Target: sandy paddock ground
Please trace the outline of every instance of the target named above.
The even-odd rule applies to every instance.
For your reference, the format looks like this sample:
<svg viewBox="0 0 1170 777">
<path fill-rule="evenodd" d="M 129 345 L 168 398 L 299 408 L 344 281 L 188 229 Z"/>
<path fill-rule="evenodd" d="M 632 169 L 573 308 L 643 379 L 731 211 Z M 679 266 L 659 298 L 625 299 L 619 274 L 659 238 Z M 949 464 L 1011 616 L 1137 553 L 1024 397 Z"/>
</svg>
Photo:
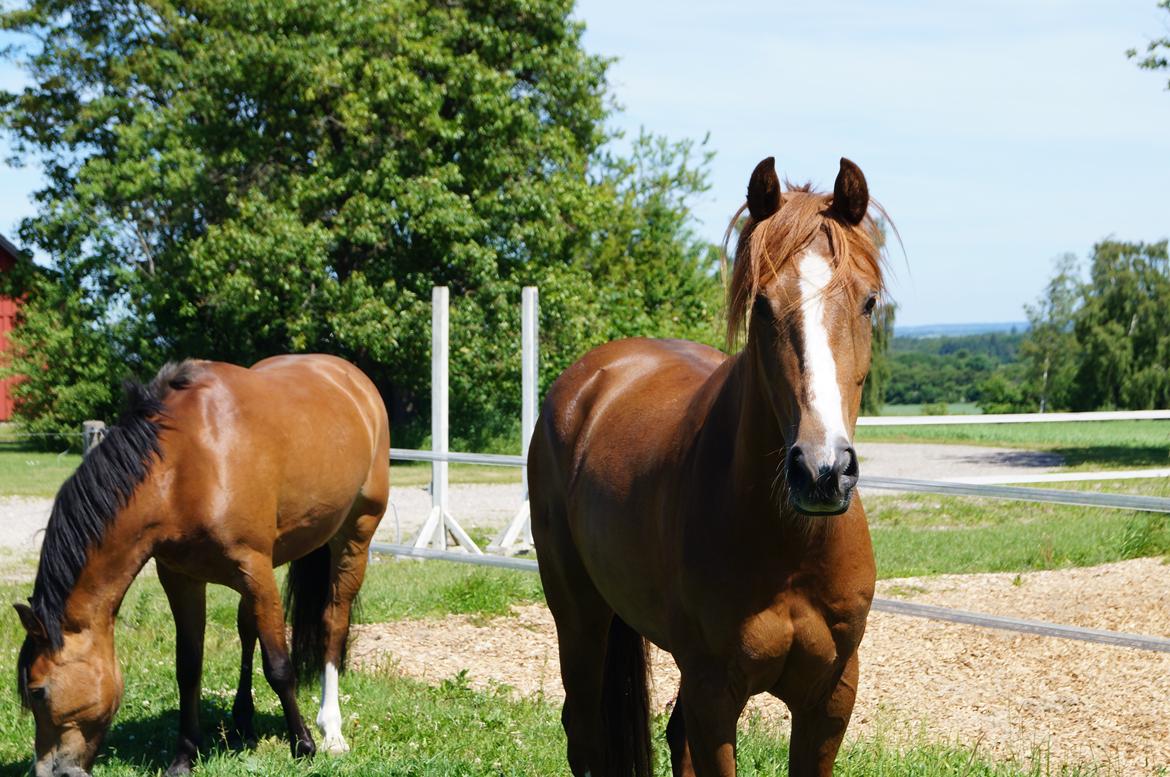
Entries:
<svg viewBox="0 0 1170 777">
<path fill-rule="evenodd" d="M 863 646 L 860 694 L 848 736 L 859 738 L 879 732 L 900 742 L 928 740 L 964 744 L 994 757 L 1026 759 L 1036 751 L 1051 756 L 1053 763 L 1107 764 L 1107 774 L 1145 775 L 1170 766 L 1170 655 L 1017 634 L 877 613 L 872 614 Z M 1170 568 L 1157 559 L 1142 559 L 1090 568 L 1032 573 L 961 575 L 879 582 L 879 595 L 985 612 L 1170 637 Z M 522 696 L 539 693 L 558 703 L 562 696 L 553 623 L 544 605 L 516 607 L 515 615 L 482 623 L 464 616 L 355 627 L 349 655 L 358 666 L 391 662 L 401 673 L 435 683 L 466 669 L 475 687 L 506 683 Z M 677 690 L 677 672 L 669 655 L 653 651 L 654 705 L 663 710 Z M 748 709 L 779 721 L 788 719 L 784 705 L 769 697 L 755 697 Z"/>
</svg>

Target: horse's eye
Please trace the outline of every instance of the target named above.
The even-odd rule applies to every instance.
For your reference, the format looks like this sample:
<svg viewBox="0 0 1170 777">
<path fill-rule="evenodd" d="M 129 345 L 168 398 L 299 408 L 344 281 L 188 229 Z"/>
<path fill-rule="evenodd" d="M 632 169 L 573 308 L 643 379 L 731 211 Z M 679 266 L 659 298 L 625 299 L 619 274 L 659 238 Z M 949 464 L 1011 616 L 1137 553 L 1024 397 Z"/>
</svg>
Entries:
<svg viewBox="0 0 1170 777">
<path fill-rule="evenodd" d="M 753 303 L 754 314 L 766 321 L 770 321 L 775 317 L 770 303 L 765 295 L 761 294 L 757 294 Z"/>
<path fill-rule="evenodd" d="M 863 309 L 863 315 L 870 316 L 875 308 L 877 300 L 877 295 L 872 293 L 871 293 L 866 300 Z"/>
<path fill-rule="evenodd" d="M 41 702 L 47 697 L 47 689 L 43 686 L 28 687 L 28 694 L 31 700 Z"/>
</svg>

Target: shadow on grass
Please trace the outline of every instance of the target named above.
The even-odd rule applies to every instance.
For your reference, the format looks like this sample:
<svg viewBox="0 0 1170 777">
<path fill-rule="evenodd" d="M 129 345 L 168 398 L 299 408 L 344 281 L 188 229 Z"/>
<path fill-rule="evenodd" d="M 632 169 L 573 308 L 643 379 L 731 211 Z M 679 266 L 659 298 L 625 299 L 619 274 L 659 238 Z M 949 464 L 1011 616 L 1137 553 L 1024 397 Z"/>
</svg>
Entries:
<svg viewBox="0 0 1170 777">
<path fill-rule="evenodd" d="M 100 770 L 103 764 L 117 761 L 143 773 L 152 774 L 164 771 L 171 763 L 178 734 L 179 716 L 177 710 L 167 710 L 153 716 L 116 720 L 98 753 L 96 768 Z M 202 757 L 240 751 L 227 743 L 225 734 L 231 727 L 230 709 L 205 702 L 201 706 L 201 719 L 203 727 L 203 745 L 200 751 Z M 254 718 L 254 727 L 259 740 L 273 735 L 287 742 L 287 731 L 282 715 L 257 712 Z M 28 719 L 29 735 L 29 751 L 27 759 L 0 763 L 0 777 L 26 777 L 31 774 L 33 721 L 30 715 Z"/>
<path fill-rule="evenodd" d="M 1063 457 L 1065 465 L 1070 466 L 1096 465 L 1113 468 L 1122 467 L 1130 468 L 1161 467 L 1170 466 L 1170 439 L 1165 446 L 1092 445 L 1088 446 L 1055 447 L 1048 450 Z"/>
</svg>

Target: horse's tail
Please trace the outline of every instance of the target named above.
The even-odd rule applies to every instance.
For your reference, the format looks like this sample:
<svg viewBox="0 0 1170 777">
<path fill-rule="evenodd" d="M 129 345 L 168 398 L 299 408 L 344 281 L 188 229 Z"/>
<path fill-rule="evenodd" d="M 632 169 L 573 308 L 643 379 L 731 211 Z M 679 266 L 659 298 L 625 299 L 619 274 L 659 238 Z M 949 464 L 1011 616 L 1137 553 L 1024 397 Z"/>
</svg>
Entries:
<svg viewBox="0 0 1170 777">
<path fill-rule="evenodd" d="M 652 762 L 646 644 L 644 639 L 615 614 L 610 625 L 602 685 L 602 712 L 606 743 L 607 762 L 605 774 L 614 777 L 652 777 Z"/>
<path fill-rule="evenodd" d="M 330 599 L 330 548 L 327 543 L 299 559 L 291 562 L 284 592 L 284 606 L 285 614 L 292 628 L 292 644 L 291 657 L 298 683 L 317 677 L 323 669 L 325 649 L 326 631 L 324 613 Z"/>
</svg>

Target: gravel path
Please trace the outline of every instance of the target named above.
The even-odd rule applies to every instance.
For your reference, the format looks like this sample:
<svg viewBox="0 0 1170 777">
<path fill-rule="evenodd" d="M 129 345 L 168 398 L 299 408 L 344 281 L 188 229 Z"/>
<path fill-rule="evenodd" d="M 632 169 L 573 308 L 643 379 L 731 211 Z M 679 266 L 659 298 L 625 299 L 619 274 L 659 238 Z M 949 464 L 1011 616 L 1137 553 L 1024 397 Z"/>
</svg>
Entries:
<svg viewBox="0 0 1170 777">
<path fill-rule="evenodd" d="M 867 475 L 935 479 L 1048 473 L 1057 469 L 1061 463 L 1060 456 L 1049 453 L 958 445 L 877 443 L 859 444 L 862 471 Z M 511 484 L 453 484 L 449 490 L 452 515 L 467 529 L 481 529 L 493 533 L 508 523 L 520 505 L 522 490 L 519 483 Z M 39 533 L 47 521 L 53 500 L 18 497 L 0 498 L 0 547 L 16 551 L 34 551 L 39 545 Z M 390 542 L 413 537 L 426 519 L 430 510 L 430 496 L 426 486 L 391 487 L 391 508 L 387 511 L 377 536 L 377 540 Z"/>
<path fill-rule="evenodd" d="M 858 703 L 849 736 L 882 735 L 901 742 L 928 740 L 960 743 L 1001 758 L 1027 759 L 1037 749 L 1059 763 L 1103 764 L 1124 775 L 1158 775 L 1157 767 L 1170 767 L 1170 655 L 994 631 L 877 613 L 872 615 L 861 653 L 862 671 Z M 1158 560 L 1142 559 L 1090 568 L 1023 574 L 985 574 L 882 581 L 878 594 L 980 611 L 1170 636 L 1170 569 Z M 508 684 L 523 696 L 539 693 L 556 702 L 562 698 L 552 617 L 542 604 L 517 608 L 515 616 L 479 624 L 464 616 L 355 627 L 350 660 L 366 665 L 391 662 L 403 673 L 435 683 L 467 668 L 472 685 Z M 654 704 L 662 710 L 677 689 L 677 672 L 669 656 L 655 649 L 653 657 Z M 781 721 L 788 719 L 784 705 L 769 697 L 756 697 L 748 709 Z"/>
</svg>

